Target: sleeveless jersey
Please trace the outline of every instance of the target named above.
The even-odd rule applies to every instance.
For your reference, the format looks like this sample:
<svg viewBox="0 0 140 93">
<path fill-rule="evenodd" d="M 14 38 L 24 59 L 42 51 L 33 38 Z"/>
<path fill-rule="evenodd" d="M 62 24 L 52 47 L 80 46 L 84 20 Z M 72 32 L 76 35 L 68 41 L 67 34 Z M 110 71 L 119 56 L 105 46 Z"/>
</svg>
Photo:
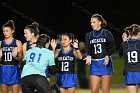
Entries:
<svg viewBox="0 0 140 93">
<path fill-rule="evenodd" d="M 57 64 L 59 69 L 59 73 L 70 74 L 71 74 L 75 73 L 75 58 L 73 52 L 73 48 L 70 48 L 69 52 L 68 53 L 64 53 L 64 49 L 62 48 L 59 52 L 58 57 L 56 59 L 56 64 Z"/>
<path fill-rule="evenodd" d="M 125 61 L 124 68 L 124 72 L 130 71 L 134 72 L 132 71 L 140 71 L 140 40 L 136 39 L 131 39 L 127 41 L 122 43 L 123 54 L 124 56 Z"/>
<path fill-rule="evenodd" d="M 16 43 L 16 39 L 13 38 L 12 42 L 10 44 L 6 44 L 5 40 L 4 39 L 1 43 L 2 54 L 3 56 L 2 55 L 2 60 L 1 64 L 4 65 L 18 65 L 18 61 L 15 60 L 12 55 L 12 52 L 15 47 L 17 47 Z"/>
</svg>

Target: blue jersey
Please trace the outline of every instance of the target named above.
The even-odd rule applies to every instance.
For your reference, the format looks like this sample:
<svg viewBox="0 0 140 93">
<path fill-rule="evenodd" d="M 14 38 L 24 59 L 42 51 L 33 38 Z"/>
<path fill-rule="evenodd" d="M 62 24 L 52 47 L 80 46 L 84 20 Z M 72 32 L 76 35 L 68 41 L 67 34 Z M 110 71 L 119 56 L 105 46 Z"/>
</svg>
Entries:
<svg viewBox="0 0 140 93">
<path fill-rule="evenodd" d="M 77 85 L 77 77 L 75 73 L 75 57 L 73 52 L 73 48 L 70 48 L 69 52 L 67 53 L 65 53 L 63 47 L 59 52 L 58 57 L 56 59 L 56 64 L 58 65 L 59 69 L 58 75 L 57 73 L 56 76 L 56 82 L 60 88 L 67 88 L 76 87 Z"/>
<path fill-rule="evenodd" d="M 4 39 L 1 43 L 2 54 L 3 56 L 2 55 L 2 60 L 1 64 L 4 65 L 18 65 L 18 61 L 13 58 L 12 53 L 13 49 L 18 46 L 16 44 L 16 39 L 13 38 L 11 43 L 9 44 L 6 43 Z"/>
<path fill-rule="evenodd" d="M 18 66 L 18 61 L 13 58 L 12 53 L 13 49 L 18 46 L 16 44 L 16 39 L 13 38 L 11 43 L 9 44 L 6 43 L 4 39 L 1 43 L 2 54 L 3 56 L 2 55 L 2 60 L 1 64 L 2 64 L 0 67 L 0 84 L 18 84 L 20 81 L 20 74 Z"/>
<path fill-rule="evenodd" d="M 32 48 L 29 41 L 27 41 L 26 44 L 26 51 Z"/>
<path fill-rule="evenodd" d="M 111 56 L 112 54 L 115 50 L 115 42 L 113 36 L 111 32 L 105 29 L 102 28 L 98 31 L 92 31 L 86 34 L 85 40 L 86 38 L 86 43 L 87 51 L 88 55 L 91 55 L 92 57 L 92 59 L 100 59 L 105 57 L 106 55 Z"/>
<path fill-rule="evenodd" d="M 59 69 L 59 73 L 75 73 L 75 58 L 73 52 L 73 48 L 70 48 L 69 52 L 68 53 L 64 53 L 64 49 L 62 48 L 59 52 L 58 57 L 56 59 L 56 64 L 58 65 Z"/>
<path fill-rule="evenodd" d="M 54 53 L 48 49 L 44 48 L 40 48 L 36 47 L 37 48 L 33 48 L 27 51 L 23 59 L 23 61 L 26 61 L 26 65 L 25 63 L 21 76 L 22 77 L 34 74 L 38 74 L 44 76 L 46 76 L 45 71 L 48 65 L 49 66 L 55 65 L 54 60 Z"/>
<path fill-rule="evenodd" d="M 140 70 L 140 40 L 138 39 L 130 39 L 127 41 L 122 43 L 122 45 L 120 49 L 120 56 L 123 56 L 124 55 L 125 62 L 124 65 L 124 72 L 139 72 Z"/>
</svg>

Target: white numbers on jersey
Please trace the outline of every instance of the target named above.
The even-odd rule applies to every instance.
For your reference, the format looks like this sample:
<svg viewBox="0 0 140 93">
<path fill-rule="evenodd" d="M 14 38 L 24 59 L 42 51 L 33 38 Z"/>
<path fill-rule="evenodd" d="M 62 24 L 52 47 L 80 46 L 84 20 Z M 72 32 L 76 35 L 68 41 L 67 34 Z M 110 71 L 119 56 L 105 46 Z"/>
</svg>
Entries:
<svg viewBox="0 0 140 93">
<path fill-rule="evenodd" d="M 62 71 L 69 71 L 69 67 L 68 69 L 69 65 L 69 62 L 62 62 L 61 72 Z"/>
<path fill-rule="evenodd" d="M 94 44 L 94 46 L 95 54 L 99 53 L 103 53 L 102 52 L 101 44 Z"/>
<path fill-rule="evenodd" d="M 130 62 L 134 63 L 138 62 L 138 53 L 135 51 L 131 51 L 133 52 L 129 52 L 127 53 L 128 59 L 128 63 L 132 63 Z"/>
<path fill-rule="evenodd" d="M 5 61 L 12 61 L 12 53 L 10 52 L 6 52 L 4 53 Z"/>
</svg>

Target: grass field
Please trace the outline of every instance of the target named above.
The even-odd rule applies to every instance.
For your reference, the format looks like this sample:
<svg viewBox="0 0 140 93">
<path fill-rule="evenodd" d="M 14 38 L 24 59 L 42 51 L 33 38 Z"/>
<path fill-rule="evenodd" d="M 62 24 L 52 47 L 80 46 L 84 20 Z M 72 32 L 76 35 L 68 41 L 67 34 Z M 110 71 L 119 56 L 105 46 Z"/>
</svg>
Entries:
<svg viewBox="0 0 140 93">
<path fill-rule="evenodd" d="M 127 90 L 124 85 L 122 88 L 122 86 L 118 86 L 121 85 L 123 85 L 123 67 L 124 63 L 123 62 L 123 58 L 118 57 L 118 53 L 114 53 L 116 54 L 113 56 L 113 61 L 114 73 L 112 79 L 112 84 L 120 84 L 117 86 L 118 87 L 113 87 L 111 88 L 111 92 L 109 93 L 127 93 Z M 76 93 L 90 93 L 90 89 L 83 89 L 77 88 L 76 91 Z M 87 72 L 86 76 L 89 81 L 89 72 L 88 74 L 89 70 L 89 66 L 87 65 L 86 64 L 87 69 L 86 73 Z M 54 77 L 51 77 L 51 83 L 54 83 Z M 100 93 L 102 93 L 102 91 L 100 88 Z M 76 68 L 78 69 L 77 66 Z M 140 93 L 140 89 L 139 92 Z M 22 93 L 21 91 L 20 93 Z"/>
<path fill-rule="evenodd" d="M 124 88 L 111 88 L 111 92 L 109 93 L 127 93 L 127 90 Z M 78 89 L 77 88 L 76 93 L 90 93 L 90 89 Z M 102 90 L 100 90 L 100 93 L 102 93 Z M 21 90 L 20 93 L 22 93 Z M 11 91 L 10 93 L 12 93 Z"/>
<path fill-rule="evenodd" d="M 127 93 L 127 90 L 124 88 L 111 88 L 111 92 L 109 93 Z M 90 93 L 90 89 L 78 89 L 77 88 L 76 93 Z M 100 90 L 100 93 L 102 93 L 102 90 Z"/>
<path fill-rule="evenodd" d="M 114 69 L 114 71 L 112 79 L 112 84 L 123 84 L 123 80 L 124 82 L 123 77 L 123 72 L 124 60 L 122 56 L 121 59 L 118 55 L 118 53 L 116 53 L 112 56 L 112 60 L 114 61 L 112 61 Z M 89 81 L 89 65 L 86 65 L 87 70 L 86 71 L 87 75 L 86 73 L 86 77 Z M 78 69 L 78 67 L 75 68 Z"/>
</svg>

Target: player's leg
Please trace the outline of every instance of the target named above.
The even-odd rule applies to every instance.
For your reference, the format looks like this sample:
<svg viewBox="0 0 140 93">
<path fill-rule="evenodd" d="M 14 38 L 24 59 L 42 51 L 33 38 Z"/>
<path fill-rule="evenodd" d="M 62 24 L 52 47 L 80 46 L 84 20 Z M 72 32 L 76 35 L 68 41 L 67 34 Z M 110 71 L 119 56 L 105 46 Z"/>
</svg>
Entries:
<svg viewBox="0 0 140 93">
<path fill-rule="evenodd" d="M 34 84 L 35 87 L 38 93 L 50 93 L 51 89 L 50 91 L 50 86 L 49 82 L 46 77 L 42 76 L 38 76 L 40 75 L 36 76 L 36 80 Z"/>
<path fill-rule="evenodd" d="M 138 93 L 137 86 L 135 85 L 127 85 L 127 87 L 128 93 Z"/>
<path fill-rule="evenodd" d="M 66 89 L 64 88 L 60 88 L 61 93 L 66 93 Z"/>
<path fill-rule="evenodd" d="M 51 93 L 61 93 L 61 92 L 58 85 L 56 83 L 50 86 L 51 90 Z"/>
<path fill-rule="evenodd" d="M 9 91 L 9 86 L 5 84 L 1 84 L 1 89 L 2 93 L 8 93 Z"/>
<path fill-rule="evenodd" d="M 22 89 L 22 93 L 37 93 L 34 88 L 29 87 L 25 85 L 22 85 L 21 88 Z"/>
<path fill-rule="evenodd" d="M 90 83 L 91 93 L 99 93 L 100 85 L 101 78 L 102 77 L 98 76 L 91 75 L 90 78 Z"/>
<path fill-rule="evenodd" d="M 29 83 L 31 82 L 35 79 L 32 79 L 28 76 L 21 79 L 21 87 L 22 93 L 36 93 L 35 90 L 36 89 Z M 30 84 L 30 86 L 28 85 Z"/>
<path fill-rule="evenodd" d="M 136 85 L 140 83 L 140 77 L 139 79 L 140 75 L 140 72 L 127 72 L 124 74 L 124 78 L 125 84 L 127 87 L 128 93 L 138 93 L 138 85 Z"/>
<path fill-rule="evenodd" d="M 19 89 L 20 77 L 20 71 L 18 66 L 11 66 L 11 74 L 8 76 L 12 79 L 9 79 L 12 81 L 10 85 L 11 85 L 12 91 L 12 93 L 19 93 Z"/>
<path fill-rule="evenodd" d="M 102 82 L 102 87 L 103 93 L 110 93 L 111 80 L 112 76 L 113 75 L 103 75 L 105 76 L 101 76 Z"/>
<path fill-rule="evenodd" d="M 67 93 L 75 93 L 75 87 L 70 88 L 66 89 Z"/>
<path fill-rule="evenodd" d="M 12 93 L 19 93 L 19 84 L 15 84 L 11 86 L 12 88 Z"/>
</svg>

